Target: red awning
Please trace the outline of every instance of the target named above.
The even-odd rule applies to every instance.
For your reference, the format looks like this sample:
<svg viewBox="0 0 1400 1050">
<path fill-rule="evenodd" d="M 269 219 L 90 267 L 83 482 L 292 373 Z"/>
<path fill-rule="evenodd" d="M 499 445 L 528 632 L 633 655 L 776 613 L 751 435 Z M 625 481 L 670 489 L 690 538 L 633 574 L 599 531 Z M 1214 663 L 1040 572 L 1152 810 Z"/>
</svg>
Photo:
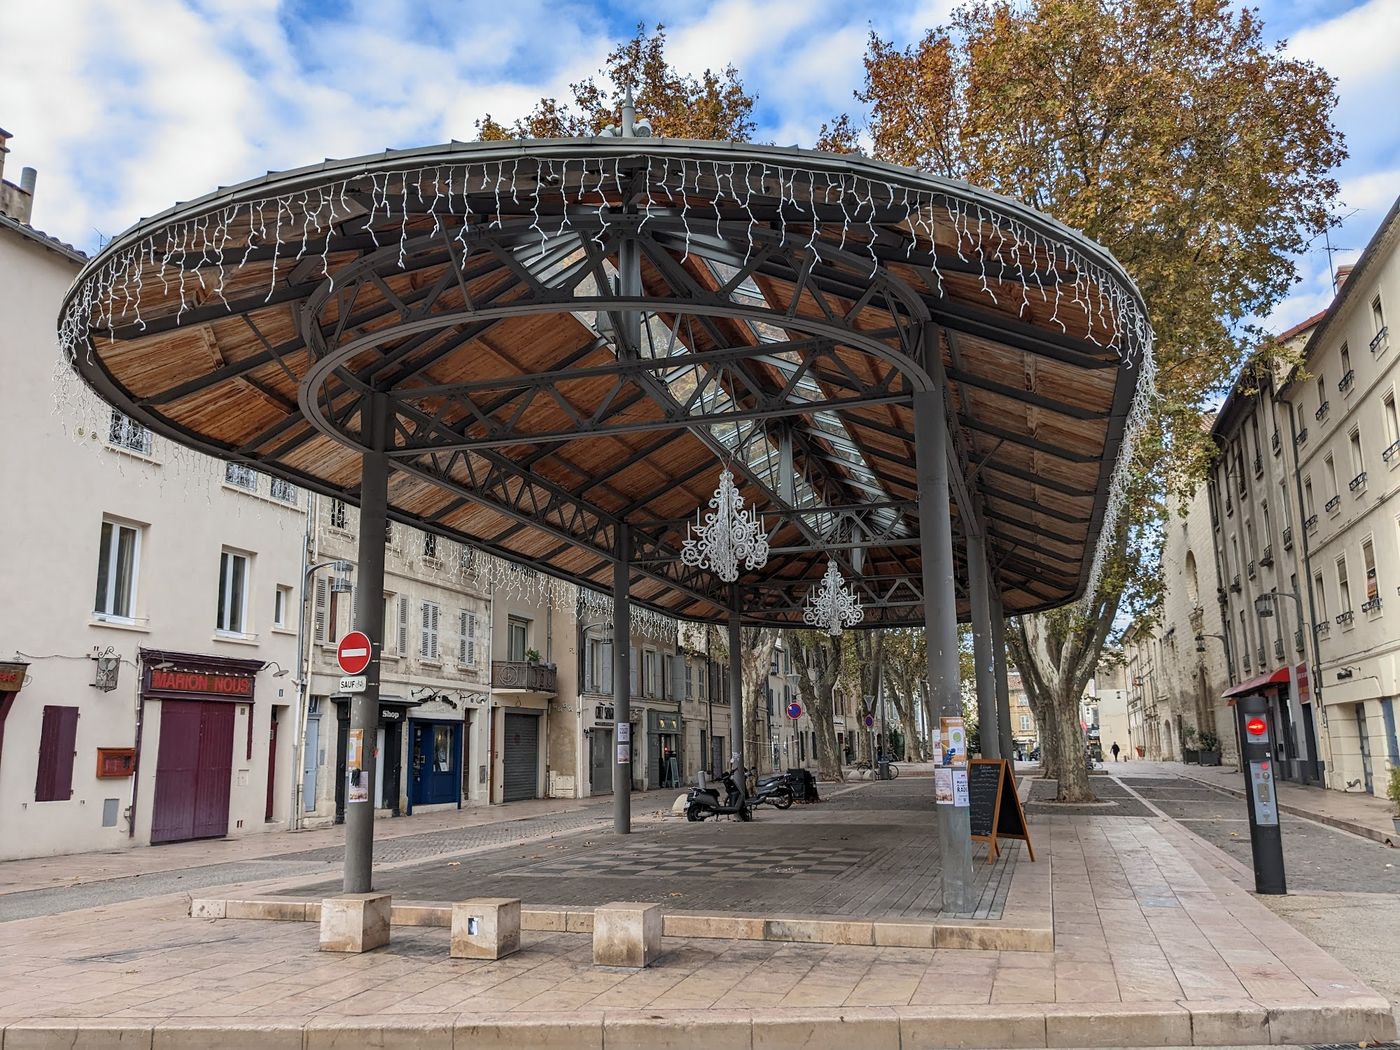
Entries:
<svg viewBox="0 0 1400 1050">
<path fill-rule="evenodd" d="M 1222 695 L 1227 698 L 1258 693 L 1269 687 L 1288 682 L 1289 678 L 1289 668 L 1285 666 L 1225 690 Z M 1298 672 L 1300 678 L 1306 674 L 1305 665 L 1299 665 Z"/>
</svg>

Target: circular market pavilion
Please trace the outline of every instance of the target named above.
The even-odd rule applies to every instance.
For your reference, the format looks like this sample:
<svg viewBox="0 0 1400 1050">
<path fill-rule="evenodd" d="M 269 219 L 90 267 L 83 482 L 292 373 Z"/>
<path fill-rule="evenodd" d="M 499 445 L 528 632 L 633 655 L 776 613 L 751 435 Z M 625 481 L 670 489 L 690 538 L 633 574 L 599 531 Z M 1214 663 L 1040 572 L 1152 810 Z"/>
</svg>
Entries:
<svg viewBox="0 0 1400 1050">
<path fill-rule="evenodd" d="M 833 563 L 864 609 L 863 626 L 921 625 L 929 631 L 929 688 L 944 715 L 959 714 L 957 620 L 969 620 L 985 649 L 1004 616 L 1063 606 L 1094 586 L 1101 535 L 1111 532 L 1121 498 L 1115 480 L 1151 388 L 1151 333 L 1139 292 L 1108 251 L 1031 209 L 964 184 L 853 156 L 727 143 L 636 138 L 627 112 L 622 135 L 594 139 L 451 144 L 323 163 L 226 188 L 137 223 L 88 262 L 68 295 L 59 321 L 61 344 L 81 377 L 121 412 L 177 442 L 360 505 L 360 586 L 382 581 L 386 516 L 615 596 L 613 623 L 626 623 L 629 602 L 685 619 L 728 624 L 732 678 L 737 677 L 739 625 L 801 626 L 809 594 Z M 682 557 L 692 524 L 725 467 L 766 530 L 768 561 L 729 580 Z M 966 809 L 937 806 L 946 911 L 960 911 L 970 857 Z M 346 890 L 371 888 L 372 807 L 348 806 Z M 352 730 L 376 724 L 378 662 L 352 709 Z M 627 718 L 627 646 L 615 646 L 618 720 Z M 378 643 L 384 610 L 365 602 L 356 624 Z M 627 787 L 616 793 L 619 830 L 628 830 Z"/>
</svg>

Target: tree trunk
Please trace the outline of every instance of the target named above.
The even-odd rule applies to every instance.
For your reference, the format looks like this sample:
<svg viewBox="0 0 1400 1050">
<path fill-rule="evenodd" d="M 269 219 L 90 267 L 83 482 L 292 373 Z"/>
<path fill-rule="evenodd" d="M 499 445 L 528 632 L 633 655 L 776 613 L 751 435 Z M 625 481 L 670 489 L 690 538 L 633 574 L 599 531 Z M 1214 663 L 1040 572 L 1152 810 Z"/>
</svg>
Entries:
<svg viewBox="0 0 1400 1050">
<path fill-rule="evenodd" d="M 818 774 L 823 781 L 842 781 L 844 777 L 841 754 L 834 727 L 835 707 L 834 687 L 840 676 L 842 652 L 841 643 L 812 632 L 790 632 L 788 637 L 795 667 L 798 673 L 798 691 L 814 729 L 819 769 Z"/>
<path fill-rule="evenodd" d="M 746 769 L 758 772 L 765 769 L 771 755 L 771 746 L 767 729 L 767 708 L 766 691 L 777 634 L 772 628 L 742 628 L 741 637 L 742 648 L 740 656 L 744 735 L 743 755 Z"/>
</svg>

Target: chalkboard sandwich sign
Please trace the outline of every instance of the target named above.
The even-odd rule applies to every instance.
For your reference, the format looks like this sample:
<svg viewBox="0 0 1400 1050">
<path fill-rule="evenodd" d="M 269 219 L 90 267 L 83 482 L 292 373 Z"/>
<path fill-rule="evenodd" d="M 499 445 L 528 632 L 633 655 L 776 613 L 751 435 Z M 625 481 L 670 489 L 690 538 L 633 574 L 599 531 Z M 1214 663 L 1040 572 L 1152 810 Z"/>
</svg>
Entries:
<svg viewBox="0 0 1400 1050">
<path fill-rule="evenodd" d="M 988 848 L 987 862 L 992 863 L 999 855 L 997 839 L 1017 839 L 1025 842 L 1031 861 L 1035 860 L 1026 819 L 1016 787 L 1009 762 L 1003 759 L 973 759 L 970 763 L 969 782 L 971 839 L 975 842 L 987 842 Z"/>
</svg>

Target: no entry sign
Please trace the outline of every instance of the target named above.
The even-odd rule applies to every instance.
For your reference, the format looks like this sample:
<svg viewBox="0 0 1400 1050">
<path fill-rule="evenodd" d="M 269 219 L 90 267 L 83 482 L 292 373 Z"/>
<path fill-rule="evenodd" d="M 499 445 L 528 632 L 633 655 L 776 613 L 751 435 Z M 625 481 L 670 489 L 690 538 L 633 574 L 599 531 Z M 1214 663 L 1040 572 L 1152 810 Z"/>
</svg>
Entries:
<svg viewBox="0 0 1400 1050">
<path fill-rule="evenodd" d="M 351 676 L 358 675 L 368 667 L 371 659 L 371 643 L 367 635 L 359 631 L 352 631 L 341 639 L 337 647 L 337 661 L 343 673 Z"/>
<path fill-rule="evenodd" d="M 787 713 L 790 718 L 796 720 L 802 716 L 803 710 L 801 706 L 798 702 L 794 701 L 787 706 Z"/>
</svg>

